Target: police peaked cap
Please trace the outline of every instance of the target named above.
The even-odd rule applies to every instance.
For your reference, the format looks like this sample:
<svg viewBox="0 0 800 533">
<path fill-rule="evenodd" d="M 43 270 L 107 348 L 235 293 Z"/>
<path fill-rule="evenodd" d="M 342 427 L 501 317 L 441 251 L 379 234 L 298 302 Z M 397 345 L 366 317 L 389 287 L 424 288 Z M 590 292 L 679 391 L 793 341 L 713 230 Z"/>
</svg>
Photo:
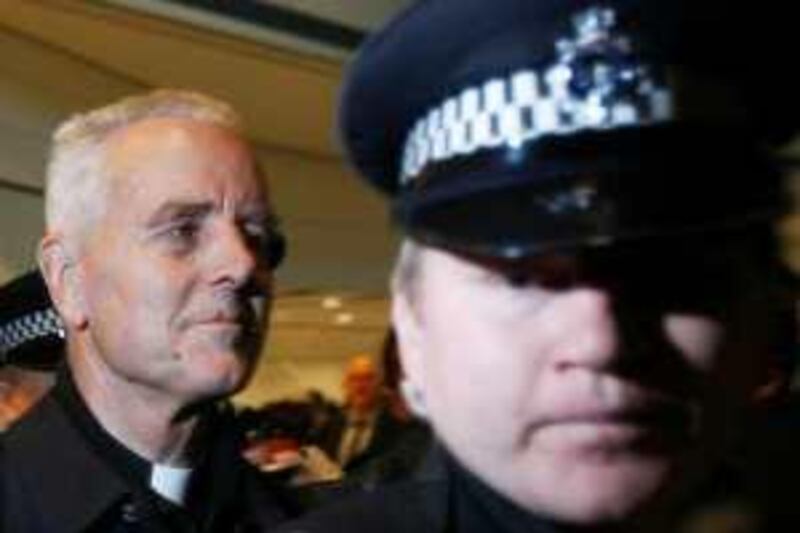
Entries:
<svg viewBox="0 0 800 533">
<path fill-rule="evenodd" d="M 63 329 L 59 318 L 52 304 L 45 284 L 38 271 L 31 271 L 17 278 L 0 288 L 0 366 L 11 364 L 22 367 L 40 369 L 53 369 L 63 357 L 64 347 Z"/>
<path fill-rule="evenodd" d="M 785 40 L 792 31 L 780 29 L 792 17 L 780 16 L 779 2 L 744 3 L 715 0 L 618 0 L 603 2 L 552 0 L 420 0 L 368 39 L 349 68 L 341 96 L 339 122 L 344 149 L 358 171 L 392 200 L 394 218 L 411 236 L 431 244 L 513 258 L 556 247 L 598 245 L 636 237 L 727 228 L 771 219 L 784 209 L 780 179 L 769 152 L 794 133 L 797 122 L 796 88 L 788 80 L 791 61 Z"/>
</svg>

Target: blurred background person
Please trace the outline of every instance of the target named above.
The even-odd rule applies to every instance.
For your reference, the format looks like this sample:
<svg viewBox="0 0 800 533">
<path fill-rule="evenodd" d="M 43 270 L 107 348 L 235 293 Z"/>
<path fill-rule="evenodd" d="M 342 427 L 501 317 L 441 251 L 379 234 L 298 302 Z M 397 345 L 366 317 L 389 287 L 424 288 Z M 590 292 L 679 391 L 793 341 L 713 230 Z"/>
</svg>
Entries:
<svg viewBox="0 0 800 533">
<path fill-rule="evenodd" d="M 326 447 L 342 468 L 346 469 L 356 460 L 367 452 L 376 434 L 376 427 L 380 410 L 380 379 L 377 367 L 370 356 L 366 354 L 359 354 L 349 360 L 345 369 L 342 381 L 343 401 L 339 417 L 333 421 L 329 428 L 328 443 Z"/>
<path fill-rule="evenodd" d="M 323 432 L 322 447 L 330 456 L 335 458 L 351 480 L 370 478 L 373 483 L 385 478 L 401 477 L 417 459 L 417 448 L 422 449 L 427 433 L 427 427 L 414 417 L 401 392 L 403 372 L 397 350 L 397 343 L 393 328 L 388 328 L 381 343 L 380 368 L 368 354 L 359 354 L 351 358 L 345 368 L 342 383 L 344 401 L 337 415 L 332 418 L 328 426 Z M 407 462 L 402 459 L 403 449 L 408 453 Z"/>
<path fill-rule="evenodd" d="M 381 371 L 379 407 L 373 437 L 367 449 L 362 455 L 352 462 L 347 471 L 348 480 L 365 488 L 370 488 L 383 484 L 394 482 L 425 474 L 421 470 L 432 444 L 432 438 L 428 424 L 413 412 L 414 407 L 408 404 L 404 391 L 406 378 L 398 352 L 397 338 L 394 329 L 390 327 L 384 336 L 381 349 Z"/>
</svg>

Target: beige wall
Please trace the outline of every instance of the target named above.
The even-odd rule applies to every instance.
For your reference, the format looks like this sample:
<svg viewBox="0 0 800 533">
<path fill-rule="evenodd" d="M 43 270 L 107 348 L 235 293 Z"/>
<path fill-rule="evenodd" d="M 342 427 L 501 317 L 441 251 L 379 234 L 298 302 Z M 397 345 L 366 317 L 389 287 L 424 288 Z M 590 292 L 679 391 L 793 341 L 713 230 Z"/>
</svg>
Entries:
<svg viewBox="0 0 800 533">
<path fill-rule="evenodd" d="M 0 187 L 0 284 L 17 274 L 34 266 L 36 239 L 41 232 L 43 225 L 41 216 L 42 204 L 41 198 L 29 194 L 12 191 Z"/>
</svg>

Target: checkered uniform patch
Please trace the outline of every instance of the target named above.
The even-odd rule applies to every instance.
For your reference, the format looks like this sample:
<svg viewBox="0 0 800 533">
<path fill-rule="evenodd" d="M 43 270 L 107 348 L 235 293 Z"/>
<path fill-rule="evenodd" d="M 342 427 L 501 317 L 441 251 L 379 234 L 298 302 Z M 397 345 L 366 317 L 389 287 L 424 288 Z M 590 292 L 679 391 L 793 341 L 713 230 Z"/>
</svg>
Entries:
<svg viewBox="0 0 800 533">
<path fill-rule="evenodd" d="M 401 184 L 405 185 L 417 177 L 426 165 L 498 147 L 517 148 L 528 142 L 546 135 L 567 135 L 583 130 L 604 130 L 664 122 L 673 118 L 671 90 L 653 83 L 645 84 L 636 101 L 622 100 L 608 105 L 592 94 L 585 98 L 576 98 L 567 88 L 569 72 L 560 64 L 542 75 L 532 70 L 519 71 L 504 79 L 492 79 L 482 86 L 466 88 L 460 95 L 448 99 L 416 123 L 405 145 L 401 173 Z"/>
<path fill-rule="evenodd" d="M 39 310 L 20 317 L 0 327 L 0 360 L 6 354 L 23 344 L 39 338 L 53 335 L 64 336 L 61 321 L 53 308 L 43 310 Z"/>
</svg>

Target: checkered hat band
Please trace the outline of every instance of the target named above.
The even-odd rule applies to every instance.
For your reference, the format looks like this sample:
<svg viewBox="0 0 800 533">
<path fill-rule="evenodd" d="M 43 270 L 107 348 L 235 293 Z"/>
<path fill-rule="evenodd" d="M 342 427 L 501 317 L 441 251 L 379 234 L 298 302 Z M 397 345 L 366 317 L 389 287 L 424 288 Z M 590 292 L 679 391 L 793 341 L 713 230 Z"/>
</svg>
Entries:
<svg viewBox="0 0 800 533">
<path fill-rule="evenodd" d="M 40 338 L 52 335 L 63 336 L 63 329 L 61 321 L 53 308 L 39 310 L 16 319 L 0 327 L 0 355 L 4 355 L 26 343 Z"/>
<path fill-rule="evenodd" d="M 418 121 L 410 133 L 404 147 L 401 172 L 401 185 L 406 185 L 420 175 L 427 164 L 446 161 L 459 156 L 470 155 L 483 150 L 501 148 L 517 148 L 546 135 L 566 135 L 584 131 L 608 130 L 667 122 L 675 118 L 672 92 L 668 87 L 650 83 L 643 87 L 635 99 L 618 99 L 610 104 L 593 97 L 579 98 L 567 89 L 559 69 L 550 69 L 543 75 L 533 70 L 520 70 L 505 78 L 494 78 L 480 86 L 468 87 L 456 96 L 449 98 Z"/>
</svg>

